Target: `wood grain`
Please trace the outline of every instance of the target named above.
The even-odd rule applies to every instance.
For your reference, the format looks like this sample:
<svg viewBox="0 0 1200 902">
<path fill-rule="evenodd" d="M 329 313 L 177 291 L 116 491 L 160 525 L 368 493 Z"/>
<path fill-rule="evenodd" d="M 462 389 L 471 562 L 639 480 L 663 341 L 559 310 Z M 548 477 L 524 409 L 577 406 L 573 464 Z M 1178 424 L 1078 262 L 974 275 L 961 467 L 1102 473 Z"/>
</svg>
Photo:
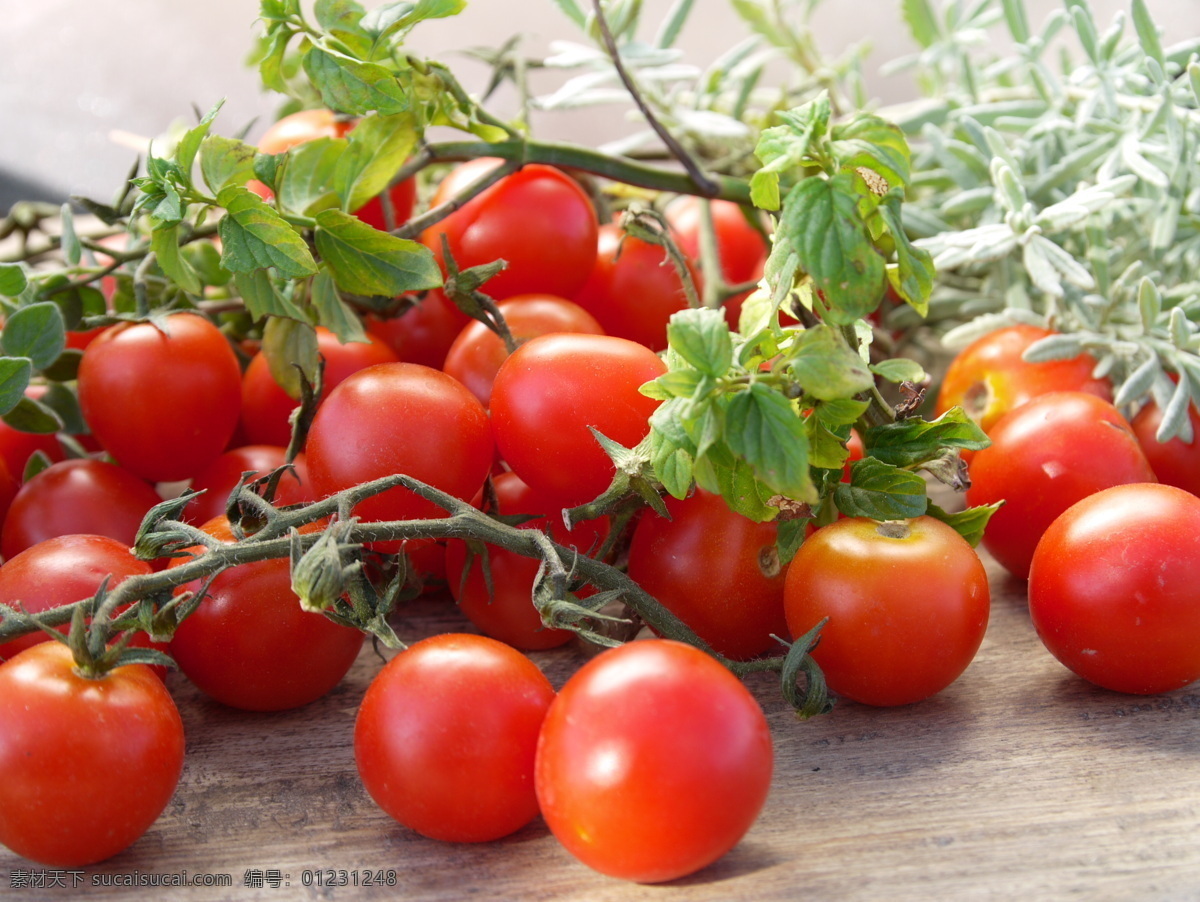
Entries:
<svg viewBox="0 0 1200 902">
<path fill-rule="evenodd" d="M 368 646 L 338 690 L 304 709 L 265 716 L 234 711 L 200 697 L 178 673 L 169 677 L 186 725 L 188 744 L 184 777 L 172 803 L 148 834 L 118 857 L 80 872 L 82 885 L 64 890 L 13 887 L 12 881 L 42 870 L 0 848 L 0 895 L 11 900 L 64 898 L 217 900 L 268 899 L 644 899 L 966 900 L 977 899 L 1200 899 L 1200 694 L 1195 687 L 1146 699 L 1099 690 L 1073 677 L 1043 650 L 1027 619 L 1023 583 L 1010 579 L 986 556 L 993 594 L 992 617 L 980 655 L 957 683 L 931 701 L 896 709 L 875 709 L 843 701 L 828 715 L 800 723 L 781 699 L 774 677 L 760 674 L 747 681 L 770 718 L 778 758 L 767 808 L 743 842 L 717 864 L 663 888 L 628 884 L 593 873 L 566 854 L 539 820 L 502 842 L 459 846 L 425 839 L 391 821 L 368 799 L 355 774 L 351 741 L 354 709 L 381 661 Z M 425 601 L 403 612 L 398 631 L 406 641 L 467 626 L 449 602 Z M 230 874 L 232 886 L 161 889 L 94 886 L 92 882 L 185 871 L 189 874 Z M 395 870 L 396 886 L 304 886 L 303 873 L 332 868 L 352 872 Z M 576 648 L 533 655 L 557 687 L 582 660 Z M 278 872 L 280 886 L 247 887 L 246 871 Z"/>
</svg>

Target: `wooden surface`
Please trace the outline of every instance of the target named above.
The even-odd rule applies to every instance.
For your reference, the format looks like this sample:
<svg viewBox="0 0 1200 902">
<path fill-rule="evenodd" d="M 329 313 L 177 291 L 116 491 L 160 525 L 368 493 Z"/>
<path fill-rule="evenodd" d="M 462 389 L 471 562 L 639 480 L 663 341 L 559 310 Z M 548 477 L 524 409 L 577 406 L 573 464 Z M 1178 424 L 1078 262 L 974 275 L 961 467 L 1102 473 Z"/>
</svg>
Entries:
<svg viewBox="0 0 1200 902">
<path fill-rule="evenodd" d="M 990 625 L 979 656 L 957 683 L 932 700 L 903 708 L 874 709 L 843 701 L 828 715 L 799 723 L 781 699 L 773 675 L 748 680 L 772 725 L 777 756 L 772 791 L 759 821 L 733 852 L 700 873 L 665 886 L 639 886 L 600 876 L 571 858 L 538 820 L 504 841 L 482 845 L 454 845 L 427 840 L 394 823 L 368 799 L 355 774 L 351 741 L 355 707 L 380 662 L 368 646 L 337 691 L 304 709 L 265 716 L 234 711 L 200 697 L 177 673 L 170 676 L 188 736 L 184 776 L 173 801 L 155 826 L 129 850 L 99 866 L 82 869 L 78 887 L 63 889 L 13 888 L 11 879 L 46 871 L 0 849 L 0 899 L 147 898 L 179 900 L 304 899 L 792 899 L 819 900 L 1106 899 L 1200 899 L 1200 694 L 1196 687 L 1153 698 L 1124 696 L 1092 687 L 1069 674 L 1040 647 L 1024 608 L 1024 586 L 988 562 L 994 600 Z M 425 602 L 407 610 L 398 626 L 405 641 L 466 626 L 449 603 Z M 232 886 L 161 889 L 97 887 L 92 882 L 178 874 L 228 874 Z M 395 870 L 395 887 L 305 887 L 303 874 L 328 878 L 328 868 L 347 872 Z M 581 660 L 570 648 L 534 655 L 557 688 Z M 279 877 L 280 885 L 246 886 L 247 870 Z"/>
</svg>

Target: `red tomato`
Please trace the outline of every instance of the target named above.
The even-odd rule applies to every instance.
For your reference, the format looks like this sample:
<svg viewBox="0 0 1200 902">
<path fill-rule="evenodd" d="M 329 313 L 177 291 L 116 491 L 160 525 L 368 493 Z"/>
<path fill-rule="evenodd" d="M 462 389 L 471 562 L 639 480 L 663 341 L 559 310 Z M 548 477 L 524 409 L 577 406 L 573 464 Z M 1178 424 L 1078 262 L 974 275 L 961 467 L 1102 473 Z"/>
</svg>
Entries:
<svg viewBox="0 0 1200 902">
<path fill-rule="evenodd" d="M 0 552 L 7 559 L 38 543 L 56 536 L 72 534 L 90 534 L 108 536 L 130 547 L 133 543 L 138 529 L 148 510 L 162 500 L 153 487 L 121 467 L 98 460 L 84 458 L 65 461 L 51 465 L 21 487 L 9 508 L 0 537 Z"/>
<path fill-rule="evenodd" d="M 267 358 L 259 353 L 250 361 L 241 382 L 241 429 L 250 444 L 276 445 L 286 447 L 290 441 L 292 428 L 289 418 L 299 403 L 280 387 L 271 374 Z M 334 333 L 324 327 L 316 327 L 318 352 L 325 360 L 321 401 L 335 387 L 349 375 L 374 364 L 395 362 L 398 358 L 388 345 L 376 336 L 368 335 L 369 341 L 342 343 Z"/>
<path fill-rule="evenodd" d="M 961 406 L 989 435 L 992 426 L 1004 414 L 1034 397 L 1052 391 L 1083 391 L 1111 401 L 1112 391 L 1109 380 L 1092 377 L 1097 361 L 1086 353 L 1073 359 L 1030 364 L 1021 359 L 1025 350 L 1037 341 L 1055 333 L 1047 329 L 1021 324 L 1006 327 L 984 335 L 958 353 L 949 365 L 937 397 L 936 412 L 938 416 L 952 407 Z"/>
<path fill-rule="evenodd" d="M 756 819 L 767 797 L 773 768 L 773 752 L 768 725 L 759 705 L 743 684 L 712 657 L 689 645 L 651 638 L 632 642 L 597 655 L 566 682 L 547 714 L 538 743 L 535 776 L 538 799 L 546 824 L 568 851 L 594 869 L 610 876 L 645 883 L 663 882 L 693 873 L 718 859 L 739 842 Z"/>
<path fill-rule="evenodd" d="M 588 280 L 574 296 L 575 302 L 592 314 L 608 334 L 635 341 L 658 352 L 667 346 L 666 326 L 671 315 L 687 307 L 688 302 L 682 281 L 663 248 L 624 234 L 617 225 L 605 224 L 600 227 L 598 248 L 594 267 Z"/>
<path fill-rule="evenodd" d="M 561 332 L 569 332 L 599 335 L 605 332 L 592 315 L 572 302 L 549 295 L 523 295 L 500 303 L 498 307 L 514 338 L 519 344 L 538 335 Z M 509 354 L 502 339 L 482 322 L 473 319 L 460 333 L 451 346 L 443 366 L 444 371 L 459 380 L 485 405 L 489 404 L 495 375 Z"/>
<path fill-rule="evenodd" d="M 0 523 L 2 523 L 20 487 L 20 480 L 12 474 L 0 455 Z"/>
<path fill-rule="evenodd" d="M 369 367 L 350 376 L 332 391 L 316 413 L 308 438 L 307 452 L 312 488 L 320 498 L 364 482 L 403 473 L 462 499 L 472 499 L 491 470 L 494 448 L 487 411 L 465 387 L 441 371 L 410 363 L 388 363 Z M 442 509 L 399 486 L 361 502 L 354 511 L 364 522 L 440 517 L 447 515 Z M 375 543 L 380 550 L 398 550 L 398 543 Z"/>
<path fill-rule="evenodd" d="M 1193 433 L 1192 442 L 1186 443 L 1178 436 L 1164 443 L 1157 441 L 1155 436 L 1162 419 L 1161 409 L 1151 400 L 1134 417 L 1130 425 L 1156 477 L 1158 482 L 1183 488 L 1195 495 L 1200 495 L 1200 413 L 1194 404 L 1189 405 L 1188 413 Z"/>
<path fill-rule="evenodd" d="M 450 347 L 458 335 L 471 319 L 440 291 L 435 289 L 426 293 L 425 297 L 399 316 L 383 319 L 369 314 L 365 319 L 367 330 L 387 344 L 402 361 L 421 364 L 436 369 L 442 368 Z"/>
<path fill-rule="evenodd" d="M 424 232 L 421 240 L 430 248 L 439 262 L 443 262 L 442 235 L 448 240 L 450 250 L 460 269 L 504 259 L 509 267 L 483 285 L 483 291 L 498 300 L 529 293 L 545 293 L 571 298 L 587 279 L 596 258 L 597 218 L 590 198 L 578 183 L 554 167 L 531 163 L 503 179 Z M 478 159 L 465 163 L 443 181 L 431 201 L 434 207 L 452 199 L 462 189 L 499 164 L 495 159 Z"/>
<path fill-rule="evenodd" d="M 272 445 L 245 445 L 225 452 L 192 480 L 190 488 L 205 492 L 186 507 L 181 519 L 192 524 L 201 524 L 224 514 L 229 496 L 245 472 L 253 472 L 251 479 L 266 475 L 285 464 L 286 448 Z M 294 470 L 281 474 L 273 503 L 277 507 L 314 501 L 318 499 L 310 486 L 305 456 L 301 452 L 293 463 Z"/>
<path fill-rule="evenodd" d="M 629 448 L 649 433 L 648 419 L 659 403 L 639 393 L 638 388 L 666 372 L 666 365 L 647 347 L 618 337 L 560 333 L 536 337 L 522 346 L 504 362 L 495 379 L 491 403 L 492 422 L 501 456 L 526 483 L 557 505 L 567 508 L 592 500 L 608 488 L 615 471 L 611 461 L 588 427 Z"/>
<path fill-rule="evenodd" d="M 165 333 L 150 323 L 113 325 L 89 345 L 80 364 L 77 384 L 81 409 L 97 441 L 127 470 L 152 482 L 183 480 L 194 476 L 224 450 L 238 423 L 242 372 L 228 340 L 207 318 L 191 313 L 175 313 L 165 318 Z"/>
<path fill-rule="evenodd" d="M 17 430 L 0 418 L 0 457 L 14 480 L 19 484 L 23 481 L 27 463 L 34 453 L 41 451 L 53 462 L 62 461 L 65 457 L 63 449 L 56 435 L 51 433 L 31 433 Z M 39 385 L 30 385 L 26 392 L 29 397 L 37 399 L 45 393 L 46 387 Z"/>
<path fill-rule="evenodd" d="M 203 693 L 228 706 L 249 711 L 274 711 L 300 707 L 325 695 L 336 686 L 355 661 L 363 640 L 362 632 L 333 622 L 322 614 L 303 610 L 292 588 L 289 560 L 284 557 L 229 567 L 213 580 L 202 603 L 178 628 L 170 644 L 170 653 L 183 673 Z M 235 540 L 227 519 L 222 516 L 205 524 L 201 529 L 225 543 Z M 177 592 L 199 590 L 198 581 L 180 586 Z M 169 566 L 178 567 L 189 559 L 175 558 Z"/>
<path fill-rule="evenodd" d="M 305 142 L 324 137 L 340 138 L 350 134 L 357 122 L 340 117 L 328 109 L 308 109 L 284 116 L 268 128 L 259 141 L 258 148 L 261 153 L 279 154 Z M 391 186 L 389 196 L 392 207 L 393 221 L 390 228 L 395 228 L 410 219 L 416 200 L 416 186 L 413 179 L 406 179 Z M 376 196 L 353 213 L 359 219 L 375 228 L 383 230 L 387 228 L 381 196 Z M 247 186 L 269 201 L 273 195 L 271 191 L 259 181 L 253 180 Z"/>
<path fill-rule="evenodd" d="M 864 518 L 846 518 L 817 530 L 806 539 L 788 567 L 785 588 L 785 609 L 791 635 L 799 638 L 828 616 L 813 657 L 823 670 L 831 692 L 868 705 L 893 706 L 920 701 L 945 689 L 965 671 L 981 644 L 989 618 L 990 596 L 985 570 L 974 550 L 952 527 L 924 515 L 913 520 L 880 522 Z"/>
<path fill-rule="evenodd" d="M 464 613 L 483 633 L 520 649 L 530 650 L 552 648 L 570 641 L 574 634 L 569 629 L 546 629 L 532 601 L 532 591 L 540 561 L 496 547 L 487 545 L 487 563 L 492 581 L 491 592 L 485 579 L 482 560 L 475 556 L 468 571 L 466 542 L 450 539 L 446 544 L 446 577 L 450 591 Z M 501 515 L 538 514 L 543 516 L 523 522 L 520 527 L 547 530 L 554 541 L 587 554 L 602 543 L 608 532 L 608 518 L 580 523 L 568 533 L 553 505 L 540 498 L 513 472 L 498 475 L 493 481 Z M 585 596 L 593 591 L 583 591 L 577 594 Z"/>
<path fill-rule="evenodd" d="M 756 523 L 731 510 L 721 496 L 698 490 L 686 500 L 666 499 L 670 520 L 646 512 L 637 523 L 629 550 L 628 571 L 630 577 L 681 619 L 718 653 L 734 659 L 748 659 L 779 645 L 771 635 L 786 636 L 787 627 L 783 604 L 784 572 L 775 549 L 777 530 L 773 523 Z"/>
<path fill-rule="evenodd" d="M 355 722 L 354 745 L 357 768 L 368 794 L 389 816 L 426 837 L 453 842 L 483 842 L 509 835 L 534 819 L 539 811 L 532 783 L 535 749 L 543 718 L 554 697 L 554 689 L 535 664 L 519 652 L 496 640 L 469 634 L 442 634 L 417 642 L 391 659 L 373 680 L 360 705 Z"/>
<path fill-rule="evenodd" d="M 1114 406 L 1094 395 L 1081 392 L 1054 392 L 1036 397 L 1005 415 L 991 427 L 991 446 L 975 453 L 969 469 L 971 484 L 965 496 L 969 506 L 1005 502 L 988 522 L 982 542 L 1002 566 L 1017 577 L 1026 578 L 1038 539 L 1055 518 L 1075 502 L 1103 488 L 1129 482 L 1155 482 L 1155 476 L 1129 426 Z"/>
<path fill-rule="evenodd" d="M 1100 491 L 1071 506 L 1047 529 L 1034 555 L 1029 578 L 1029 612 L 1040 639 L 1054 656 L 1077 675 L 1106 689 L 1133 694 L 1156 694 L 1185 687 L 1200 678 L 1200 498 L 1177 487 L 1155 484 L 1124 484 Z"/>
<path fill-rule="evenodd" d="M 122 666 L 97 679 L 78 675 L 69 649 L 58 642 L 45 642 L 25 651 L 0 666 L 0 817 L 0 842 L 21 856 L 49 867 L 76 868 L 107 859 L 130 846 L 151 827 L 173 795 L 182 771 L 185 743 L 183 724 L 169 693 L 147 666 Z"/>
</svg>

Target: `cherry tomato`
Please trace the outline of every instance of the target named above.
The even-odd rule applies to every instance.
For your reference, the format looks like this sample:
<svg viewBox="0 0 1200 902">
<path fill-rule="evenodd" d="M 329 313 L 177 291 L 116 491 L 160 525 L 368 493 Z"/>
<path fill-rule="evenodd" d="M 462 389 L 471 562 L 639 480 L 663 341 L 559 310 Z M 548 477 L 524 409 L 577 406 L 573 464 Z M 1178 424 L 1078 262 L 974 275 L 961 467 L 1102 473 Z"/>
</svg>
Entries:
<svg viewBox="0 0 1200 902">
<path fill-rule="evenodd" d="M 670 520 L 648 512 L 641 517 L 633 533 L 628 562 L 628 575 L 682 620 L 718 653 L 734 659 L 747 659 L 778 645 L 772 634 L 785 638 L 787 630 L 783 604 L 784 572 L 776 552 L 777 529 L 773 523 L 756 523 L 730 510 L 721 496 L 698 490 L 686 500 L 666 499 Z"/>
<path fill-rule="evenodd" d="M 484 562 L 477 556 L 467 569 L 468 550 L 465 542 L 450 539 L 446 545 L 446 577 L 450 591 L 465 614 L 483 633 L 520 649 L 530 650 L 552 648 L 570 641 L 574 634 L 570 630 L 546 628 L 532 602 L 532 593 L 539 560 L 487 545 L 487 564 L 491 579 L 491 591 L 484 575 Z M 500 515 L 537 514 L 542 516 L 523 522 L 520 527 L 548 530 L 552 539 L 560 544 L 577 549 L 581 555 L 597 549 L 608 533 L 608 518 L 580 523 L 568 532 L 553 506 L 538 496 L 514 473 L 508 472 L 493 479 Z M 595 591 L 586 587 L 575 594 L 585 597 Z"/>
<path fill-rule="evenodd" d="M 1135 415 L 1130 425 L 1159 482 L 1185 489 L 1195 495 L 1200 495 L 1200 412 L 1194 404 L 1189 405 L 1188 413 L 1193 433 L 1192 441 L 1188 443 L 1177 436 L 1164 443 L 1158 441 L 1155 437 L 1162 419 L 1161 409 L 1151 400 Z"/>
<path fill-rule="evenodd" d="M 535 777 L 538 798 L 546 824 L 569 852 L 600 873 L 643 883 L 663 882 L 693 873 L 718 859 L 741 840 L 756 819 L 767 797 L 773 768 L 773 750 L 768 726 L 760 706 L 742 683 L 712 657 L 690 645 L 649 638 L 604 651 L 584 665 L 565 684 L 547 714 L 538 743 Z"/>
<path fill-rule="evenodd" d="M 1028 363 L 1021 358 L 1026 349 L 1039 340 L 1056 333 L 1030 325 L 1019 324 L 1000 329 L 982 336 L 958 353 L 948 367 L 936 400 L 936 413 L 940 415 L 952 407 L 961 406 L 989 435 L 992 426 L 1004 414 L 1036 396 L 1053 391 L 1085 391 L 1107 400 L 1112 400 L 1111 384 L 1105 379 L 1093 377 L 1096 360 L 1086 353 L 1068 360 Z"/>
<path fill-rule="evenodd" d="M 447 238 L 451 253 L 460 269 L 504 259 L 509 266 L 483 286 L 483 291 L 498 300 L 529 293 L 547 293 L 570 299 L 588 278 L 596 257 L 598 223 L 591 199 L 575 180 L 551 166 L 530 164 L 494 184 L 422 234 L 422 239 L 439 261 L 443 262 L 442 235 Z M 430 204 L 435 207 L 452 199 L 461 190 L 500 163 L 493 159 L 477 159 L 461 165 L 441 183 Z"/>
<path fill-rule="evenodd" d="M 595 264 L 588 280 L 574 296 L 574 301 L 594 316 L 607 334 L 635 341 L 659 352 L 667 346 L 666 326 L 671 315 L 687 307 L 688 302 L 681 278 L 669 259 L 665 249 L 625 234 L 615 224 L 601 225 Z M 693 269 L 693 280 L 698 276 Z"/>
<path fill-rule="evenodd" d="M 34 453 L 41 451 L 52 462 L 62 461 L 65 457 L 63 449 L 56 435 L 52 433 L 32 433 L 20 431 L 0 419 L 0 457 L 14 480 L 19 484 L 23 481 L 27 463 Z M 37 399 L 46 392 L 45 386 L 31 385 L 26 392 L 29 397 Z"/>
<path fill-rule="evenodd" d="M 285 464 L 286 448 L 272 445 L 245 445 L 225 452 L 193 479 L 190 488 L 205 492 L 187 505 L 181 518 L 185 522 L 201 524 L 224 514 L 229 496 L 245 472 L 256 474 L 251 479 L 266 475 Z M 314 501 L 318 498 L 311 489 L 305 456 L 302 452 L 295 459 L 292 470 L 281 473 L 273 503 L 277 507 Z"/>
<path fill-rule="evenodd" d="M 797 639 L 828 617 L 812 656 L 822 669 L 830 690 L 840 696 L 874 706 L 896 706 L 920 701 L 945 689 L 965 671 L 981 644 L 989 618 L 990 596 L 986 572 L 974 550 L 951 526 L 924 515 L 913 520 L 880 522 L 864 518 L 845 518 L 815 531 L 806 539 L 788 567 L 785 586 L 785 609 L 791 635 Z"/>
<path fill-rule="evenodd" d="M 238 423 L 242 373 L 236 357 L 225 336 L 207 318 L 191 313 L 176 313 L 166 317 L 163 331 L 151 323 L 125 323 L 111 327 L 89 345 L 81 360 L 78 377 L 78 393 L 82 412 L 96 439 L 121 465 L 136 475 L 154 482 L 182 480 L 194 476 L 224 450 Z"/>
<path fill-rule="evenodd" d="M 1157 484 L 1125 484 L 1099 491 L 1071 506 L 1049 526 L 1035 550 L 1029 578 L 1029 603 L 1032 622 L 1046 648 L 1072 672 L 1101 687 L 1131 694 L 1156 694 L 1185 687 L 1200 678 L 1200 498 L 1177 487 Z"/>
<path fill-rule="evenodd" d="M 519 344 L 538 335 L 559 332 L 573 332 L 599 335 L 605 332 L 592 315 L 572 302 L 549 295 L 523 295 L 499 303 L 498 308 L 514 338 Z M 473 320 L 460 333 L 451 346 L 443 366 L 444 371 L 459 380 L 485 405 L 489 404 L 495 375 L 509 354 L 502 339 L 482 322 Z"/>
<path fill-rule="evenodd" d="M 571 507 L 592 500 L 607 488 L 616 470 L 588 427 L 629 448 L 649 433 L 648 419 L 659 403 L 639 393 L 638 388 L 666 372 L 665 364 L 645 346 L 619 337 L 561 333 L 536 337 L 517 349 L 501 367 L 495 379 L 491 403 L 492 420 L 500 455 L 525 482 L 558 506 Z"/>
<path fill-rule="evenodd" d="M 55 641 L 35 645 L 0 666 L 0 818 L 0 842 L 21 856 L 47 866 L 77 868 L 107 859 L 133 844 L 154 824 L 174 793 L 182 771 L 185 743 L 183 724 L 169 692 L 149 668 L 137 664 L 120 667 L 97 679 L 79 675 L 68 647 Z"/>
<path fill-rule="evenodd" d="M 1036 397 L 1007 414 L 991 426 L 991 446 L 975 453 L 969 468 L 971 484 L 965 495 L 968 505 L 987 505 L 1003 500 L 1004 504 L 989 520 L 982 542 L 1002 566 L 1017 577 L 1026 578 L 1034 550 L 1041 535 L 1056 517 L 1078 500 L 1101 489 L 1128 482 L 1155 482 L 1155 476 L 1131 429 L 1115 407 L 1096 396 L 1081 392 L 1053 392 Z"/>
<path fill-rule="evenodd" d="M 511 647 L 487 637 L 465 634 L 442 634 L 417 642 L 391 659 L 373 680 L 358 709 L 354 733 L 355 757 L 360 778 L 373 800 L 392 818 L 425 836 L 443 841 L 483 842 L 509 835 L 534 819 L 539 811 L 533 785 L 534 757 L 538 734 L 546 711 L 554 697 L 554 689 L 535 664 Z"/>
<path fill-rule="evenodd" d="M 284 557 L 230 567 L 214 578 L 202 603 L 178 628 L 170 644 L 170 653 L 183 673 L 201 692 L 228 706 L 249 711 L 274 711 L 300 707 L 325 695 L 335 687 L 354 663 L 363 641 L 362 632 L 333 622 L 322 614 L 303 610 L 292 587 L 289 561 Z M 205 524 L 201 529 L 224 543 L 235 540 L 227 519 L 223 515 Z M 198 581 L 182 585 L 176 592 L 200 590 Z M 175 558 L 170 567 L 178 567 L 189 559 Z"/>
<path fill-rule="evenodd" d="M 487 411 L 467 389 L 445 373 L 412 363 L 386 363 L 362 369 L 338 385 L 323 402 L 314 419 L 307 442 L 308 465 L 314 491 L 320 498 L 374 479 L 403 473 L 467 501 L 474 496 L 492 468 L 494 449 Z M 446 512 L 408 490 L 397 486 L 358 504 L 354 513 L 365 522 L 440 517 Z M 398 550 L 398 543 L 373 543 L 381 550 Z"/>
<path fill-rule="evenodd" d="M 435 289 L 426 293 L 424 297 L 400 315 L 384 319 L 371 314 L 364 319 L 368 331 L 385 342 L 402 361 L 421 364 L 436 369 L 442 368 L 450 347 L 458 335 L 471 319 L 440 291 Z"/>
<path fill-rule="evenodd" d="M 48 467 L 22 486 L 9 508 L 0 537 L 0 553 L 9 558 L 46 539 L 69 534 L 89 534 L 109 536 L 129 547 L 133 544 L 138 528 L 149 509 L 162 500 L 153 487 L 121 467 L 98 460 L 85 458 L 59 462 Z"/>
<path fill-rule="evenodd" d="M 271 374 L 267 358 L 261 354 L 252 358 L 242 378 L 241 391 L 241 429 L 250 444 L 276 445 L 286 447 L 290 441 L 292 428 L 289 418 L 299 403 L 280 387 Z M 369 342 L 341 342 L 333 332 L 324 327 L 316 327 L 318 353 L 325 359 L 321 400 L 346 377 L 368 366 L 380 363 L 395 362 L 398 358 L 388 345 L 376 336 L 368 335 Z"/>
</svg>

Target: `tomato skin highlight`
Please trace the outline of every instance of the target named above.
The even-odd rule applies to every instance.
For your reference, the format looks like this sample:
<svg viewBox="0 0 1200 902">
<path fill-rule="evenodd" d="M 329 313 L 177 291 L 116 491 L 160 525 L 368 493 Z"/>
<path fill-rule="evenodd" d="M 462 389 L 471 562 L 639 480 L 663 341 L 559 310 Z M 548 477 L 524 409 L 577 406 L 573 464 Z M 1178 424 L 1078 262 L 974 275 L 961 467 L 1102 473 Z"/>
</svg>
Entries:
<svg viewBox="0 0 1200 902">
<path fill-rule="evenodd" d="M 534 754 L 543 717 L 555 695 L 551 684 L 534 663 L 511 647 L 489 637 L 449 633 L 419 641 L 393 657 L 375 677 L 362 700 L 355 720 L 354 743 L 356 765 L 368 794 L 392 818 L 426 837 L 451 842 L 485 842 L 509 835 L 533 820 L 539 811 L 533 785 Z"/>
<path fill-rule="evenodd" d="M 1031 619 L 1040 639 L 1057 660 L 1077 675 L 1105 689 L 1148 696 L 1182 688 L 1200 678 L 1200 498 L 1174 486 L 1147 483 L 1117 485 L 1082 499 L 1056 519 L 1039 541 L 1030 570 L 1028 593 Z"/>
<path fill-rule="evenodd" d="M 945 689 L 960 676 L 975 656 L 985 634 L 990 612 L 990 594 L 986 572 L 974 549 L 949 526 L 926 515 L 915 519 L 884 524 L 864 518 L 846 518 L 819 529 L 806 539 L 788 567 L 785 588 L 786 616 L 793 639 L 802 636 L 828 616 L 812 656 L 822 669 L 830 690 L 840 696 L 874 706 L 896 706 L 920 701 Z"/>
<path fill-rule="evenodd" d="M 748 689 L 713 657 L 689 645 L 664 639 L 645 639 L 603 651 L 570 677 L 548 711 L 537 746 L 536 787 L 542 814 L 554 835 L 573 856 L 600 873 L 636 882 L 654 883 L 677 879 L 711 864 L 737 844 L 755 821 L 767 798 L 773 767 L 773 750 L 767 720 Z"/>
<path fill-rule="evenodd" d="M 185 744 L 182 720 L 167 690 L 149 668 L 138 664 L 121 667 L 96 680 L 77 675 L 69 649 L 56 641 L 35 645 L 0 666 L 0 818 L 0 843 L 29 860 L 53 867 L 80 867 L 107 859 L 133 844 L 154 823 L 173 795 L 182 771 Z"/>
</svg>

